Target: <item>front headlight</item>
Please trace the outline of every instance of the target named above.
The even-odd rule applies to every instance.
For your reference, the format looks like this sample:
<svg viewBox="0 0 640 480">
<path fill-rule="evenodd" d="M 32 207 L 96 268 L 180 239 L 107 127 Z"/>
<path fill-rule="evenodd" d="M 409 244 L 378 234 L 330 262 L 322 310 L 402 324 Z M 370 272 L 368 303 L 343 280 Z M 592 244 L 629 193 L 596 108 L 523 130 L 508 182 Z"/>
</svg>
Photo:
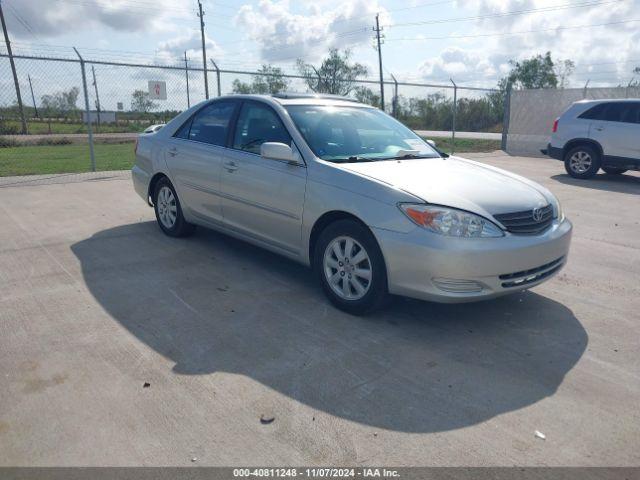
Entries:
<svg viewBox="0 0 640 480">
<path fill-rule="evenodd" d="M 446 207 L 421 204 L 404 204 L 399 204 L 400 210 L 413 222 L 419 226 L 432 232 L 447 236 L 469 238 L 501 237 L 505 235 L 502 230 L 490 221 L 480 216 L 464 211 Z"/>
<path fill-rule="evenodd" d="M 552 204 L 554 211 L 554 218 L 556 218 L 557 219 L 559 223 L 563 222 L 565 218 L 564 212 L 561 203 L 554 195 Z"/>
</svg>

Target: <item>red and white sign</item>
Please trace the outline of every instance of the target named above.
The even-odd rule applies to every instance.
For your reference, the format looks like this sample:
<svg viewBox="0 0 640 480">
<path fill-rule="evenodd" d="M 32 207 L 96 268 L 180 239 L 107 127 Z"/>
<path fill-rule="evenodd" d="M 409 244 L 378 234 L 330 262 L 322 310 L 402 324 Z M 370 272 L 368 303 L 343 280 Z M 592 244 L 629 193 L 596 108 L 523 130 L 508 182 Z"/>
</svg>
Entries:
<svg viewBox="0 0 640 480">
<path fill-rule="evenodd" d="M 162 81 L 148 81 L 148 87 L 149 99 L 158 100 L 166 100 L 167 98 L 166 82 Z"/>
</svg>

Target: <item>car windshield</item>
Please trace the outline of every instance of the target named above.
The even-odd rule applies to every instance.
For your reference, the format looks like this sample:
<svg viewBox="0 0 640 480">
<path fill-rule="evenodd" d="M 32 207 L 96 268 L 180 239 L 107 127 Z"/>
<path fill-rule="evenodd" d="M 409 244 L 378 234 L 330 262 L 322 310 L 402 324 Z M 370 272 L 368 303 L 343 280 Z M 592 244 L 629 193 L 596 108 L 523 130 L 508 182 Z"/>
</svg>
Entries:
<svg viewBox="0 0 640 480">
<path fill-rule="evenodd" d="M 286 109 L 295 124 L 316 156 L 324 160 L 338 162 L 374 161 L 401 158 L 439 158 L 440 154 L 425 141 L 399 122 L 377 109 L 346 106 L 290 105 Z"/>
</svg>

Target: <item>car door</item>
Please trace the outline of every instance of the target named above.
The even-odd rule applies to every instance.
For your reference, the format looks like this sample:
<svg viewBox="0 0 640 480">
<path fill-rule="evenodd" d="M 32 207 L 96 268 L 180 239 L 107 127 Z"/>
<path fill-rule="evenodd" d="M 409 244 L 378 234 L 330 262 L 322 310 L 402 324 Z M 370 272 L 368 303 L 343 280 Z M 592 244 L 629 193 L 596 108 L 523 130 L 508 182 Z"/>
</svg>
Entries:
<svg viewBox="0 0 640 480">
<path fill-rule="evenodd" d="M 230 100 L 212 102 L 198 111 L 169 139 L 165 154 L 167 165 L 175 184 L 183 209 L 189 215 L 208 221 L 216 223 L 222 222 L 221 200 L 219 195 L 221 166 L 225 158 L 230 123 L 239 102 Z"/>
<path fill-rule="evenodd" d="M 268 105 L 258 101 L 245 101 L 241 106 L 234 129 L 232 144 L 221 170 L 222 214 L 226 226 L 283 252 L 295 256 L 300 255 L 302 215 L 306 184 L 306 168 L 303 163 L 296 165 L 287 162 L 260 157 L 260 146 L 265 142 L 281 142 L 292 146 L 295 155 L 300 155 L 289 134 L 275 110 Z"/>
<path fill-rule="evenodd" d="M 624 163 L 629 159 L 640 159 L 640 123 L 638 123 L 638 102 L 612 102 L 605 104 L 591 124 L 590 137 L 599 142 L 603 149 L 606 163 L 611 164 Z"/>
</svg>

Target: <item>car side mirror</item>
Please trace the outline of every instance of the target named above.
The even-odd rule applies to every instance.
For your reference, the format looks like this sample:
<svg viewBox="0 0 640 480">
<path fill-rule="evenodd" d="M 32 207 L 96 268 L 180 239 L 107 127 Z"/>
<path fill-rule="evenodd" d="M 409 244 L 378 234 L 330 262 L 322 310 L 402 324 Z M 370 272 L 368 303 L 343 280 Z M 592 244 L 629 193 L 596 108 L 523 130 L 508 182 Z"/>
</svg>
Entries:
<svg viewBox="0 0 640 480">
<path fill-rule="evenodd" d="M 431 147 L 436 148 L 436 142 L 430 139 L 426 139 L 426 141 Z"/>
<path fill-rule="evenodd" d="M 278 142 L 264 142 L 260 148 L 260 154 L 262 158 L 284 161 L 295 164 L 299 164 L 299 162 L 295 157 L 292 148 L 286 144 Z"/>
</svg>

